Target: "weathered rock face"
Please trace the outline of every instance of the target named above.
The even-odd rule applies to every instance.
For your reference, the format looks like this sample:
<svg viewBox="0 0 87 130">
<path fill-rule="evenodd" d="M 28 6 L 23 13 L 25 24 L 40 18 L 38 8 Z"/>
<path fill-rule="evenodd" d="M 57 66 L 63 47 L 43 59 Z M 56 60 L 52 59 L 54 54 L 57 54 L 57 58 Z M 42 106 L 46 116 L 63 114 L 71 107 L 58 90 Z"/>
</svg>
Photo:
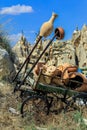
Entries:
<svg viewBox="0 0 87 130">
<path fill-rule="evenodd" d="M 78 63 L 79 67 L 86 67 L 87 65 L 87 27 L 85 24 L 82 28 L 82 30 L 76 31 L 75 35 L 74 33 L 72 40 L 73 38 L 72 42 L 74 45 L 76 49 L 76 53 L 78 58 Z"/>
<path fill-rule="evenodd" d="M 0 80 L 3 79 L 7 79 L 8 81 L 8 77 L 10 79 L 14 76 L 15 72 L 15 69 L 13 64 L 11 60 L 10 59 L 8 52 L 4 49 L 1 49 L 0 47 Z"/>
<path fill-rule="evenodd" d="M 16 55 L 17 56 L 21 58 L 22 56 L 21 51 L 20 47 L 21 49 L 20 44 L 19 42 L 17 43 L 16 44 L 12 49 L 13 51 Z"/>
<path fill-rule="evenodd" d="M 12 50 L 15 54 L 16 55 L 16 59 L 17 59 L 19 63 L 23 63 L 26 58 L 27 57 L 29 53 L 31 48 L 30 49 L 30 45 L 26 44 L 28 45 L 28 52 L 25 51 L 25 47 L 24 49 L 20 43 L 20 41 L 18 41 L 14 47 L 13 46 Z"/>
<path fill-rule="evenodd" d="M 67 63 L 75 65 L 76 64 L 75 59 L 75 51 L 74 47 L 71 42 L 71 41 L 60 42 L 56 41 L 53 43 L 53 58 L 55 58 L 56 56 L 57 62 L 57 66 L 60 65 L 65 64 L 63 63 Z"/>
<path fill-rule="evenodd" d="M 74 65 L 78 65 L 80 67 L 86 67 L 87 65 L 87 26 L 85 25 L 84 25 L 81 30 L 76 29 L 73 33 L 71 40 L 64 41 L 60 41 L 56 40 L 52 42 L 51 46 L 47 49 L 40 61 L 43 61 L 47 63 L 47 64 L 56 65 L 56 66 L 61 65 L 65 63 L 68 63 Z M 31 57 L 31 61 L 33 62 L 37 61 L 36 60 L 39 56 L 50 40 L 45 40 L 38 44 L 37 48 L 36 48 Z M 21 53 L 21 49 L 20 49 L 21 47 L 19 42 L 18 42 L 13 49 L 13 50 L 16 54 L 18 56 L 19 60 L 19 62 L 21 58 L 23 62 L 25 59 L 23 60 L 24 57 L 23 57 Z M 31 46 L 29 46 L 29 51 L 31 50 Z"/>
<path fill-rule="evenodd" d="M 75 30 L 73 33 L 71 41 L 74 46 L 78 47 L 80 43 L 81 37 L 81 31 L 79 30 Z"/>
</svg>

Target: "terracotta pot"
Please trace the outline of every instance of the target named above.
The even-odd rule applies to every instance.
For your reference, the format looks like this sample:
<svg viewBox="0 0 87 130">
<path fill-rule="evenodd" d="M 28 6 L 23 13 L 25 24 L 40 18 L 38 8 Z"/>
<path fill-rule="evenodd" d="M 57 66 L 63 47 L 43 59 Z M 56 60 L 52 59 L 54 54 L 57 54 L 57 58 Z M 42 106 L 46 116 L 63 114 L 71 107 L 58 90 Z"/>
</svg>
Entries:
<svg viewBox="0 0 87 130">
<path fill-rule="evenodd" d="M 40 62 L 39 62 L 35 67 L 33 71 L 34 75 L 37 75 L 38 77 L 41 67 L 42 69 L 45 64 L 46 63 Z"/>
<path fill-rule="evenodd" d="M 40 34 L 38 35 L 45 37 L 49 36 L 52 32 L 54 27 L 53 26 L 54 21 L 57 17 L 58 15 L 54 13 L 53 12 L 51 18 L 47 21 L 43 23 L 40 29 Z"/>
<path fill-rule="evenodd" d="M 69 73 L 72 72 L 76 72 L 78 68 L 77 66 L 72 66 L 67 68 Z"/>
<path fill-rule="evenodd" d="M 63 71 L 62 72 L 61 79 L 65 79 L 69 78 L 69 73 L 72 72 L 76 72 L 78 68 L 77 66 L 69 66 L 67 67 L 63 66 L 65 67 Z"/>
<path fill-rule="evenodd" d="M 58 30 L 58 35 L 57 33 L 56 39 L 60 40 L 64 38 L 65 33 L 63 28 L 61 27 L 59 27 L 55 29 L 55 34 L 56 34 Z"/>
<path fill-rule="evenodd" d="M 87 92 L 87 79 L 83 74 L 76 72 L 73 72 L 69 73 L 69 80 L 68 84 L 70 84 L 71 89 L 73 89 L 79 92 Z M 76 81 L 76 82 L 75 83 L 75 81 Z"/>
</svg>

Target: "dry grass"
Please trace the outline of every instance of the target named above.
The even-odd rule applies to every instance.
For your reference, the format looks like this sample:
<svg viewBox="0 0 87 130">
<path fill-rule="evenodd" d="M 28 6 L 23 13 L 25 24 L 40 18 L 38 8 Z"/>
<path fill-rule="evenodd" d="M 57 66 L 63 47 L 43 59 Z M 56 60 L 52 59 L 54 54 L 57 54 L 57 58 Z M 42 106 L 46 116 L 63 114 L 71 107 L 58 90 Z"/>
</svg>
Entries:
<svg viewBox="0 0 87 130">
<path fill-rule="evenodd" d="M 82 109 L 81 112 L 77 111 L 78 110 L 69 111 L 64 114 L 64 112 L 63 111 L 58 114 L 54 113 L 50 113 L 49 115 L 46 115 L 40 118 L 39 121 L 39 123 L 36 122 L 36 125 L 34 119 L 29 119 L 29 117 L 22 118 L 20 114 L 13 114 L 9 112 L 9 107 L 11 107 L 18 111 L 20 110 L 20 106 L 21 102 L 19 101 L 17 101 L 16 96 L 12 93 L 13 89 L 13 87 L 9 84 L 0 82 L 0 113 L 0 126 L 1 130 L 86 130 L 87 128 L 83 121 L 83 118 L 87 119 L 87 114 L 86 107 L 80 108 Z M 37 117 L 39 118 L 39 116 Z"/>
</svg>

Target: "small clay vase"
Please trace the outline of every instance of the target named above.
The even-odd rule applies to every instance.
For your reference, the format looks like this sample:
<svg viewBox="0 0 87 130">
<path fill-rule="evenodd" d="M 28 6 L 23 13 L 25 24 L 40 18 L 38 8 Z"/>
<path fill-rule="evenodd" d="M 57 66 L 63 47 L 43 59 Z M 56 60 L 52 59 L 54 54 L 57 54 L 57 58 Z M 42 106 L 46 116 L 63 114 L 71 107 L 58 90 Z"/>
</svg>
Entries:
<svg viewBox="0 0 87 130">
<path fill-rule="evenodd" d="M 63 28 L 61 27 L 59 27 L 55 29 L 55 35 L 57 33 L 56 39 L 60 40 L 64 38 L 65 33 Z"/>
<path fill-rule="evenodd" d="M 43 24 L 40 29 L 40 34 L 38 35 L 45 37 L 49 36 L 53 30 L 53 25 L 54 21 L 58 15 L 54 13 L 52 13 L 52 15 L 50 19 L 49 20 L 49 21 L 43 23 Z"/>
</svg>

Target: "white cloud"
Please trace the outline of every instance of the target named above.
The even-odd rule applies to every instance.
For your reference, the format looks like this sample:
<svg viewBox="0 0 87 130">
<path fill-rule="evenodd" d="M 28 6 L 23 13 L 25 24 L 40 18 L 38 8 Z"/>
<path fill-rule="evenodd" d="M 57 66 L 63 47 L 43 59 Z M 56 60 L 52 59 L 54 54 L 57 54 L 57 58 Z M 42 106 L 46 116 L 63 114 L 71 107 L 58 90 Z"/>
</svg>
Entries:
<svg viewBox="0 0 87 130">
<path fill-rule="evenodd" d="M 13 41 L 16 41 L 20 39 L 21 35 L 21 33 L 17 33 L 19 34 L 13 34 L 8 36 L 9 39 Z"/>
<path fill-rule="evenodd" d="M 12 47 L 20 40 L 22 33 L 16 33 L 18 34 L 14 34 L 8 35 L 8 39 L 9 39 Z M 32 30 L 26 33 L 30 34 L 25 36 L 26 35 L 24 35 L 27 41 L 31 43 L 31 44 L 34 43 L 34 42 L 36 38 L 35 32 L 36 31 Z"/>
<path fill-rule="evenodd" d="M 29 13 L 33 12 L 33 8 L 30 6 L 23 5 L 17 4 L 19 5 L 14 5 L 10 7 L 5 7 L 1 8 L 0 13 L 1 14 L 8 14 L 15 15 L 23 13 Z"/>
<path fill-rule="evenodd" d="M 12 46 L 16 44 L 20 39 L 21 35 L 21 33 L 16 34 L 8 35 L 8 37 L 12 45 Z"/>
<path fill-rule="evenodd" d="M 37 31 L 32 30 L 30 31 L 28 32 L 30 33 L 35 33 Z"/>
</svg>

